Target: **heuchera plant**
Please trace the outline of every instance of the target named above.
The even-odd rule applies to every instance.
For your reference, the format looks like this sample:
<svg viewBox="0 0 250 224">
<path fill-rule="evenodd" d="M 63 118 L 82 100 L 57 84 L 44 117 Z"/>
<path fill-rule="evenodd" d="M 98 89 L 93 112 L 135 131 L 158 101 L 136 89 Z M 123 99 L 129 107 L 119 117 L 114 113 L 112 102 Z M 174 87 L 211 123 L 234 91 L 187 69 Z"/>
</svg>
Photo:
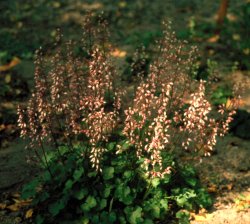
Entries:
<svg viewBox="0 0 250 224">
<path fill-rule="evenodd" d="M 157 42 L 157 56 L 151 64 L 146 78 L 142 77 L 139 85 L 135 88 L 134 99 L 127 105 L 122 105 L 122 99 L 126 92 L 126 88 L 121 88 L 120 76 L 116 69 L 110 53 L 112 48 L 108 43 L 108 35 L 105 20 L 99 19 L 99 26 L 94 25 L 89 16 L 84 23 L 83 44 L 79 57 L 74 51 L 78 45 L 69 41 L 63 49 L 56 45 L 56 54 L 52 57 L 45 57 L 43 50 L 38 50 L 35 62 L 35 88 L 26 108 L 18 108 L 18 123 L 21 130 L 21 136 L 30 140 L 30 147 L 34 149 L 37 158 L 44 162 L 51 176 L 50 184 L 57 184 L 64 196 L 62 201 L 53 203 L 49 210 L 54 218 L 62 210 L 66 208 L 71 196 L 68 190 L 75 187 L 89 190 L 80 193 L 76 196 L 80 210 L 78 214 L 88 223 L 112 223 L 118 221 L 124 223 L 150 223 L 156 220 L 162 220 L 171 208 L 174 209 L 174 203 L 181 207 L 186 203 L 182 198 L 197 198 L 197 192 L 173 187 L 174 180 L 170 178 L 177 173 L 172 157 L 175 151 L 182 149 L 188 152 L 196 152 L 200 156 L 209 156 L 217 142 L 217 136 L 223 136 L 227 131 L 238 102 L 237 98 L 231 99 L 231 106 L 220 105 L 218 112 L 209 102 L 209 91 L 206 91 L 206 81 L 194 81 L 190 74 L 197 52 L 196 48 L 189 49 L 187 44 L 176 39 L 168 24 L 164 24 L 165 28 L 164 37 Z M 158 204 L 154 202 L 152 209 L 160 207 L 162 215 L 147 215 L 147 206 L 150 211 L 150 205 L 157 192 L 151 193 L 162 183 L 172 182 L 171 184 L 162 188 L 161 196 L 157 198 Z M 58 170 L 53 168 L 55 164 L 63 166 L 68 163 L 68 158 L 75 158 L 75 166 L 64 172 L 64 177 L 57 181 Z M 46 144 L 52 144 L 55 149 L 55 159 L 49 160 Z M 98 192 L 107 186 L 107 182 L 112 185 L 107 195 L 102 198 Z M 97 185 L 97 189 L 88 189 L 84 178 L 88 178 L 89 186 Z M 103 212 L 111 217 L 106 221 L 104 217 Z M 48 201 L 48 196 L 36 204 Z M 120 213 L 120 218 L 114 215 L 113 211 Z M 141 184 L 135 184 L 135 179 L 141 180 Z M 191 183 L 191 187 L 195 188 L 197 183 Z M 101 207 L 95 210 L 99 203 L 103 203 Z M 167 198 L 176 202 L 163 201 Z M 94 220 L 91 214 L 99 216 Z M 193 179 L 192 174 L 185 177 Z M 73 181 L 69 178 L 75 174 Z M 125 178 L 122 183 L 121 174 Z M 46 182 L 42 184 L 45 189 Z"/>
</svg>

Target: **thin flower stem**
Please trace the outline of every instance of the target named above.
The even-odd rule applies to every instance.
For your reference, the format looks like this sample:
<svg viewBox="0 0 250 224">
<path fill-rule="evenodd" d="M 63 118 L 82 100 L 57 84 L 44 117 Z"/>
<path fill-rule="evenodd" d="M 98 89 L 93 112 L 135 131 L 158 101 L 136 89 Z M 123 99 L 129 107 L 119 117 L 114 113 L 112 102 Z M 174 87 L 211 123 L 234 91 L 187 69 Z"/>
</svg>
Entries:
<svg viewBox="0 0 250 224">
<path fill-rule="evenodd" d="M 42 140 L 39 138 L 40 145 L 41 147 L 45 162 L 47 168 L 49 173 L 50 173 L 52 179 L 54 179 L 54 177 L 52 173 L 49 165 L 48 162 L 45 150 L 43 146 Z"/>
</svg>

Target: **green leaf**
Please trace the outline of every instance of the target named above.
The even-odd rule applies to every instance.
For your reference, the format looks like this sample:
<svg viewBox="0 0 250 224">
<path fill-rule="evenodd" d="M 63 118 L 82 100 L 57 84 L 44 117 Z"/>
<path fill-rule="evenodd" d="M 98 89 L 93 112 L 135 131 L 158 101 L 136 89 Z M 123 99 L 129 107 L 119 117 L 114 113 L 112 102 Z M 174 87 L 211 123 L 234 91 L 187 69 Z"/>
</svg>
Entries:
<svg viewBox="0 0 250 224">
<path fill-rule="evenodd" d="M 91 208 L 95 207 L 97 203 L 96 200 L 93 196 L 88 196 L 88 198 L 86 200 L 86 205 L 87 203 L 90 208 Z"/>
<path fill-rule="evenodd" d="M 35 221 L 36 224 L 43 224 L 44 222 L 44 216 L 43 218 L 40 214 L 36 216 Z"/>
<path fill-rule="evenodd" d="M 89 172 L 88 175 L 88 177 L 96 177 L 97 173 L 96 171 L 92 171 L 94 172 Z"/>
<path fill-rule="evenodd" d="M 187 198 L 181 195 L 182 196 L 180 196 L 176 198 L 176 203 L 177 201 L 178 206 L 182 207 L 188 202 Z"/>
<path fill-rule="evenodd" d="M 122 224 L 126 224 L 127 222 L 125 218 L 126 217 L 120 216 L 118 217 L 119 221 L 118 223 Z"/>
<path fill-rule="evenodd" d="M 83 224 L 89 224 L 89 219 L 87 217 L 83 217 L 80 223 Z"/>
<path fill-rule="evenodd" d="M 193 198 L 197 197 L 196 192 L 195 194 L 194 190 L 192 190 L 184 188 L 183 191 L 183 193 L 177 196 L 176 199 L 177 204 L 181 207 L 185 207 L 183 206 L 190 208 L 192 207 L 192 204 L 190 204 L 190 199 Z"/>
<path fill-rule="evenodd" d="M 191 187 L 195 187 L 197 183 L 197 179 L 191 178 L 187 178 L 186 181 Z"/>
<path fill-rule="evenodd" d="M 46 171 L 45 171 L 43 175 L 43 181 L 46 182 L 51 182 L 52 180 L 52 178 L 50 172 Z"/>
<path fill-rule="evenodd" d="M 179 223 L 184 224 L 188 224 L 190 223 L 189 218 L 190 220 L 190 216 L 189 212 L 183 211 L 178 211 L 176 214 L 176 218 L 180 219 L 179 220 Z"/>
<path fill-rule="evenodd" d="M 114 212 L 109 213 L 106 211 L 102 211 L 104 212 L 101 212 L 100 220 L 101 222 L 99 223 L 104 224 L 111 224 L 115 222 L 117 218 L 116 215 L 116 213 Z M 121 223 L 120 221 L 119 223 Z"/>
<path fill-rule="evenodd" d="M 87 212 L 91 209 L 95 207 L 97 204 L 96 199 L 92 196 L 88 196 L 85 203 L 82 205 L 81 204 L 81 209 L 85 212 Z"/>
<path fill-rule="evenodd" d="M 132 171 L 125 171 L 123 176 L 127 179 L 130 179 L 132 177 L 133 173 Z"/>
<path fill-rule="evenodd" d="M 34 197 L 36 193 L 36 190 L 40 183 L 39 179 L 35 179 L 29 183 L 25 185 L 24 186 L 22 190 L 21 196 L 23 200 L 30 198 L 30 197 Z"/>
<path fill-rule="evenodd" d="M 160 201 L 160 205 L 165 209 L 167 210 L 168 208 L 168 200 L 166 199 L 161 199 Z"/>
<path fill-rule="evenodd" d="M 61 210 L 65 208 L 66 204 L 64 200 L 62 199 L 60 200 L 59 200 L 52 204 L 50 204 L 48 209 L 52 216 L 54 216 L 58 215 Z"/>
<path fill-rule="evenodd" d="M 200 207 L 204 208 L 208 208 L 208 207 L 212 206 L 213 202 L 211 197 L 207 191 L 203 188 L 202 188 L 198 190 L 197 195 L 197 203 Z"/>
<path fill-rule="evenodd" d="M 114 223 L 116 221 L 117 217 L 115 212 L 111 212 L 109 215 L 109 223 Z"/>
<path fill-rule="evenodd" d="M 103 171 L 103 176 L 104 180 L 108 180 L 112 178 L 113 178 L 114 174 L 114 167 L 106 167 L 108 168 L 104 168 Z"/>
<path fill-rule="evenodd" d="M 108 198 L 110 194 L 111 190 L 111 186 L 106 186 L 103 191 L 102 193 L 104 198 Z"/>
<path fill-rule="evenodd" d="M 160 218 L 160 210 L 159 206 L 155 204 L 156 205 L 152 206 L 152 210 L 151 211 L 152 217 L 156 218 L 156 219 Z"/>
<path fill-rule="evenodd" d="M 81 200 L 88 194 L 88 192 L 87 188 L 81 188 L 80 190 L 76 191 L 75 190 L 73 194 L 76 199 Z"/>
<path fill-rule="evenodd" d="M 75 168 L 75 160 L 76 160 L 75 156 L 71 155 L 73 156 L 67 158 L 67 161 L 65 165 L 64 164 L 65 169 L 69 171 L 70 170 L 74 168 Z"/>
<path fill-rule="evenodd" d="M 107 200 L 105 199 L 101 199 L 99 206 L 100 211 L 101 210 L 104 209 L 107 205 Z"/>
<path fill-rule="evenodd" d="M 110 150 L 113 150 L 116 145 L 116 142 L 110 142 L 107 147 L 109 151 Z"/>
<path fill-rule="evenodd" d="M 196 173 L 196 172 L 193 166 L 189 165 L 188 165 L 184 166 L 184 167 L 182 171 L 183 176 L 187 178 L 194 177 L 195 177 Z"/>
<path fill-rule="evenodd" d="M 129 205 L 133 202 L 133 198 L 131 194 L 131 191 L 129 187 L 124 185 L 125 184 L 120 184 L 116 189 L 115 194 L 119 201 L 123 202 L 124 204 Z"/>
<path fill-rule="evenodd" d="M 121 147 L 122 145 L 122 150 L 126 150 L 130 148 L 130 145 L 128 141 L 125 140 L 123 141 Z"/>
<path fill-rule="evenodd" d="M 79 167 L 79 169 L 74 171 L 73 177 L 75 181 L 77 181 L 81 178 L 84 173 L 84 170 L 82 166 L 80 169 Z"/>
<path fill-rule="evenodd" d="M 44 201 L 50 197 L 49 193 L 45 192 L 41 192 L 43 193 L 39 194 L 39 201 L 42 202 Z"/>
<path fill-rule="evenodd" d="M 46 159 L 49 163 L 52 162 L 56 159 L 55 153 L 53 152 L 47 152 L 46 155 L 42 156 L 43 165 L 44 164 L 46 164 Z M 54 169 L 58 169 L 56 168 L 60 165 L 56 163 L 52 163 L 52 167 L 51 165 L 50 170 L 52 173 L 52 174 L 56 173 L 54 171 Z"/>
<path fill-rule="evenodd" d="M 143 220 L 141 216 L 142 208 L 138 206 L 137 207 L 137 208 L 129 214 L 129 216 L 127 217 L 130 224 L 135 224 L 142 223 Z"/>
<path fill-rule="evenodd" d="M 96 213 L 95 215 L 92 215 L 91 219 L 91 223 L 95 224 L 99 224 L 100 222 L 99 217 Z"/>
<path fill-rule="evenodd" d="M 160 183 L 160 179 L 158 178 L 154 178 L 151 183 L 152 183 L 152 186 L 156 188 Z"/>
<path fill-rule="evenodd" d="M 100 217 L 101 223 L 105 224 L 108 223 L 108 212 L 106 211 L 102 211 Z"/>
<path fill-rule="evenodd" d="M 69 179 L 65 184 L 64 191 L 70 190 L 71 189 L 73 185 L 73 181 Z"/>
<path fill-rule="evenodd" d="M 154 224 L 154 223 L 151 219 L 147 219 L 142 222 L 145 224 Z"/>
</svg>

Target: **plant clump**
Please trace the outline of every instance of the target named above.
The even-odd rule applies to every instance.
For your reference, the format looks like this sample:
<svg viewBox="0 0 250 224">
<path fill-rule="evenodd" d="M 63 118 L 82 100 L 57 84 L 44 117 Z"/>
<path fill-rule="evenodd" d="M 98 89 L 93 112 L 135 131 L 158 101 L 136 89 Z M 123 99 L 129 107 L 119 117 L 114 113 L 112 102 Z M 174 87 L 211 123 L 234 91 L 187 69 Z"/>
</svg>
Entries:
<svg viewBox="0 0 250 224">
<path fill-rule="evenodd" d="M 225 135 L 237 104 L 237 99 L 231 99 L 233 110 L 229 111 L 228 107 L 222 104 L 217 112 L 210 104 L 205 80 L 193 81 L 190 74 L 195 58 L 196 48 L 189 49 L 187 44 L 176 39 L 168 24 L 165 24 L 164 38 L 157 42 L 158 50 L 157 56 L 150 66 L 147 77 L 141 77 L 141 81 L 136 88 L 133 99 L 129 105 L 122 105 L 122 97 L 125 93 L 119 85 L 119 75 L 109 51 L 106 23 L 102 18 L 98 20 L 99 26 L 95 26 L 89 16 L 84 23 L 83 45 L 80 55 L 76 55 L 74 51 L 77 44 L 69 41 L 64 48 L 58 48 L 54 56 L 47 61 L 41 50 L 36 53 L 35 88 L 26 108 L 18 108 L 19 118 L 18 122 L 21 129 L 21 136 L 29 139 L 38 159 L 45 164 L 47 172 L 24 188 L 24 198 L 33 197 L 37 212 L 36 223 L 53 223 L 57 220 L 75 219 L 84 223 L 152 223 L 171 219 L 181 209 L 195 209 L 211 205 L 211 199 L 199 183 L 191 167 L 176 162 L 175 151 L 182 149 L 202 156 L 210 155 L 217 141 L 217 136 Z M 46 150 L 46 143 L 52 143 L 54 151 Z M 39 185 L 39 190 L 35 190 Z"/>
</svg>

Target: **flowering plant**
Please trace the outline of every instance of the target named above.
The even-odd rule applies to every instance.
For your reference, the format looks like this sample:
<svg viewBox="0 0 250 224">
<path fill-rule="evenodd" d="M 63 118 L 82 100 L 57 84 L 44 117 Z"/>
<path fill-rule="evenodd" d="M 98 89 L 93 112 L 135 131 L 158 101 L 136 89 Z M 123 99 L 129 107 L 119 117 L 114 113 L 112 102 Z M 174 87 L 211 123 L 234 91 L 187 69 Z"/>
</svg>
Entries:
<svg viewBox="0 0 250 224">
<path fill-rule="evenodd" d="M 45 162 L 51 177 L 51 183 L 58 183 L 58 188 L 64 187 L 62 201 L 54 203 L 50 209 L 51 214 L 55 216 L 70 202 L 69 191 L 75 185 L 81 186 L 88 182 L 94 189 L 94 183 L 103 190 L 103 186 L 110 185 L 113 196 L 109 194 L 102 199 L 97 190 L 86 188 L 90 195 L 81 192 L 75 197 L 86 204 L 79 205 L 84 217 L 92 223 L 102 220 L 102 215 L 98 216 L 97 221 L 90 218 L 91 214 L 98 211 L 109 212 L 110 218 L 108 224 L 113 220 L 118 220 L 111 211 L 114 200 L 116 204 L 115 211 L 124 215 L 129 223 L 141 223 L 146 220 L 158 220 L 166 216 L 169 204 L 166 198 L 174 200 L 177 205 L 182 207 L 186 204 L 180 198 L 180 194 L 187 200 L 197 197 L 198 193 L 192 190 L 174 190 L 171 185 L 165 186 L 178 171 L 173 158 L 174 151 L 182 148 L 187 151 L 194 151 L 201 155 L 210 155 L 217 140 L 217 136 L 225 135 L 237 104 L 237 99 L 231 99 L 233 110 L 229 111 L 225 105 L 221 105 L 217 114 L 210 104 L 205 80 L 198 81 L 191 80 L 190 71 L 195 60 L 196 48 L 188 49 L 187 44 L 176 39 L 168 24 L 165 24 L 164 38 L 157 43 L 158 49 L 157 59 L 150 65 L 148 75 L 136 88 L 133 101 L 128 105 L 122 105 L 122 97 L 125 91 L 120 91 L 119 82 L 115 82 L 119 76 L 113 62 L 104 38 L 106 29 L 105 23 L 102 19 L 97 29 L 91 24 L 91 20 L 87 19 L 84 28 L 84 36 L 89 38 L 84 40 L 83 52 L 85 56 L 81 59 L 73 54 L 74 42 L 68 42 L 65 48 L 66 53 L 59 49 L 55 55 L 49 60 L 45 60 L 42 51 L 37 51 L 35 77 L 35 89 L 25 110 L 19 107 L 18 111 L 19 117 L 18 122 L 21 129 L 21 136 L 29 138 L 31 147 L 35 150 L 37 158 Z M 74 176 L 73 180 L 66 181 L 64 186 L 55 171 L 59 172 L 54 163 L 68 164 L 69 154 L 75 155 L 75 168 L 71 167 L 68 171 L 64 169 L 63 175 Z M 161 205 L 153 205 L 162 211 L 152 216 L 142 215 L 142 209 L 146 209 L 153 200 L 160 200 Z M 57 152 L 56 160 L 48 161 L 45 146 L 46 142 L 51 142 Z M 167 190 L 177 193 L 173 196 L 168 195 Z M 156 196 L 159 186 L 161 196 Z M 97 201 L 102 202 L 102 206 L 98 208 Z M 37 149 L 37 145 L 42 148 L 42 153 Z M 119 207 L 125 210 L 120 212 Z M 129 218 L 132 215 L 136 217 Z"/>
</svg>

